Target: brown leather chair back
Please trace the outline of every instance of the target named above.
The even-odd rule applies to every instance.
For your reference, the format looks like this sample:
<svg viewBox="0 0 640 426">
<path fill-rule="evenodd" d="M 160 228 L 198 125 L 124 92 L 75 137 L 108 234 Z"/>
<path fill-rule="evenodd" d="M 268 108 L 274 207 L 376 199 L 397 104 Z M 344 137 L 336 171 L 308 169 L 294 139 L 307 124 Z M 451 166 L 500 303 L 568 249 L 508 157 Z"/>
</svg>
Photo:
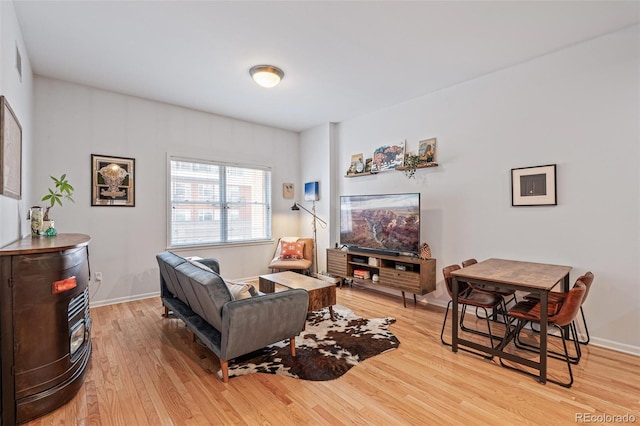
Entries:
<svg viewBox="0 0 640 426">
<path fill-rule="evenodd" d="M 549 321 L 561 326 L 565 326 L 571 323 L 575 318 L 579 311 L 586 292 L 586 286 L 582 280 L 578 279 L 573 288 L 568 292 L 567 296 L 558 313 L 554 316 L 549 318 Z"/>
<path fill-rule="evenodd" d="M 464 260 L 462 263 L 462 268 L 467 267 L 472 265 L 478 263 L 476 259 L 472 258 L 470 259 Z"/>
<path fill-rule="evenodd" d="M 582 302 L 584 305 L 584 301 L 586 301 L 592 283 L 594 279 L 594 275 L 590 272 L 591 271 L 587 272 L 582 276 L 577 279 L 581 281 L 585 284 L 586 288 L 585 294 Z"/>
<path fill-rule="evenodd" d="M 452 282 L 453 279 L 451 273 L 454 271 L 461 269 L 459 265 L 455 264 L 443 268 L 443 274 L 445 281 L 447 291 L 450 297 L 453 299 Z M 458 293 L 459 295 L 468 289 L 468 283 L 464 282 L 458 281 L 458 287 L 459 285 Z"/>
</svg>

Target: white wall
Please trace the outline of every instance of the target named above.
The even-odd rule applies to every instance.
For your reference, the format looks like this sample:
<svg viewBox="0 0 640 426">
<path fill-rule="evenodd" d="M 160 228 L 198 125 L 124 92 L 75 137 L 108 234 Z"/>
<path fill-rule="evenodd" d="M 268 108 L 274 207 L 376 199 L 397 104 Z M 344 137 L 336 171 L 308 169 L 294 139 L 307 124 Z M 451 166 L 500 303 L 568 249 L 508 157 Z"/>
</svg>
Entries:
<svg viewBox="0 0 640 426">
<path fill-rule="evenodd" d="M 103 282 L 99 287 L 93 280 L 90 285 L 93 306 L 111 302 L 124 301 L 156 294 L 160 291 L 155 254 L 165 250 L 167 239 L 166 166 L 167 154 L 271 167 L 273 188 L 273 236 L 294 235 L 299 231 L 299 222 L 290 220 L 290 200 L 281 199 L 282 182 L 299 182 L 298 162 L 299 156 L 299 138 L 297 133 L 277 129 L 52 79 L 35 77 L 35 124 L 36 146 L 34 181 L 37 194 L 44 193 L 51 182 L 49 176 L 67 173 L 70 183 L 75 186 L 75 203 L 53 208 L 51 212 L 59 232 L 79 232 L 91 235 L 90 254 L 92 272 L 103 272 Z M 136 188 L 135 207 L 90 207 L 90 159 L 91 153 L 135 158 L 135 180 Z M 185 255 L 219 258 L 223 274 L 234 278 L 259 275 L 266 272 L 274 250 L 274 243 L 181 251 Z M 36 203 L 38 196 L 29 201 Z"/>
<path fill-rule="evenodd" d="M 28 211 L 32 190 L 32 140 L 33 80 L 30 62 L 15 13 L 13 2 L 1 1 L 0 6 L 0 94 L 4 96 L 13 110 L 22 128 L 22 200 L 17 200 L 0 194 L 0 247 L 15 241 L 30 233 L 29 222 L 25 220 Z M 16 67 L 16 46 L 18 46 L 22 59 L 22 79 L 20 80 Z"/>
<path fill-rule="evenodd" d="M 640 153 L 639 149 L 640 85 L 639 30 L 636 26 L 413 100 L 379 112 L 345 121 L 339 124 L 339 160 L 332 172 L 339 177 L 339 189 L 333 196 L 356 194 L 420 192 L 422 205 L 422 239 L 429 243 L 438 263 L 438 290 L 425 298 L 430 302 L 441 304 L 445 302 L 441 271 L 444 266 L 472 257 L 479 259 L 496 257 L 573 266 L 571 281 L 588 270 L 593 271 L 596 278 L 585 309 L 594 343 L 640 354 L 640 273 Z M 371 151 L 378 146 L 407 139 L 409 150 L 417 151 L 417 141 L 437 136 L 438 168 L 417 170 L 416 180 L 408 180 L 402 172 L 392 171 L 372 176 L 347 179 L 343 177 L 352 154 Z M 558 205 L 541 207 L 510 207 L 510 168 L 557 163 Z M 338 231 L 335 221 L 331 233 L 337 241 Z M 303 158 L 303 168 L 312 162 Z"/>
<path fill-rule="evenodd" d="M 300 171 L 301 179 L 296 188 L 296 200 L 311 211 L 312 202 L 304 201 L 304 182 L 319 181 L 319 199 L 316 203 L 316 215 L 327 223 L 331 224 L 329 214 L 333 203 L 330 160 L 332 151 L 331 142 L 331 124 L 326 124 L 300 133 L 300 154 L 302 167 Z M 326 249 L 330 244 L 330 228 L 317 221 L 317 268 L 320 273 L 326 270 Z M 299 212 L 301 224 L 301 235 L 311 237 L 313 234 L 312 230 L 313 222 L 312 216 L 305 212 Z"/>
</svg>

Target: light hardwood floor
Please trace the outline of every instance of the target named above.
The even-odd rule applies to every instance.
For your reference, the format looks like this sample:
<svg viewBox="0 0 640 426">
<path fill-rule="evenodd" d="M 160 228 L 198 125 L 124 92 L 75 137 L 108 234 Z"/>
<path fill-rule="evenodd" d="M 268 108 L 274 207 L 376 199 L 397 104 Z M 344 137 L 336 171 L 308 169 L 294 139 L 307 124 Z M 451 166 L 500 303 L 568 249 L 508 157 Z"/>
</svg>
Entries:
<svg viewBox="0 0 640 426">
<path fill-rule="evenodd" d="M 157 298 L 92 309 L 93 327 L 93 353 L 86 381 L 74 399 L 57 410 L 28 424 L 33 425 L 199 425 L 222 424 L 302 425 L 355 424 L 393 425 L 404 424 L 574 424 L 580 414 L 619 416 L 632 414 L 640 424 L 640 358 L 592 346 L 585 347 L 582 362 L 574 367 L 575 383 L 570 390 L 551 383 L 542 386 L 534 378 L 500 367 L 497 360 L 489 361 L 465 352 L 454 353 L 440 342 L 439 336 L 444 309 L 424 304 L 414 305 L 408 300 L 404 309 L 400 298 L 356 288 L 337 290 L 338 303 L 365 317 L 394 317 L 398 321 L 389 328 L 401 341 L 399 348 L 363 362 L 335 381 L 312 382 L 272 375 L 258 374 L 234 378 L 224 385 L 216 375 L 218 361 L 198 344 L 189 342 L 188 332 L 179 320 L 162 318 L 161 301 Z M 559 361 L 550 361 L 550 376 L 559 376 L 564 370 Z"/>
</svg>

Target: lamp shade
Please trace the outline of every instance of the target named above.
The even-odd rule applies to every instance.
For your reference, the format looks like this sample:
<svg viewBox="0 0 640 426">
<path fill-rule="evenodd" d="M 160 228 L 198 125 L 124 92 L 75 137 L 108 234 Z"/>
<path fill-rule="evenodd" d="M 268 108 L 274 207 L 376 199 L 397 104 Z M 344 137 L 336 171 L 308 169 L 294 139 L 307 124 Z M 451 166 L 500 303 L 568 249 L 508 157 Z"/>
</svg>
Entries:
<svg viewBox="0 0 640 426">
<path fill-rule="evenodd" d="M 268 65 L 255 65 L 250 70 L 250 74 L 255 82 L 260 86 L 268 88 L 276 86 L 281 80 L 284 76 L 284 72 L 280 69 L 274 66 Z"/>
</svg>

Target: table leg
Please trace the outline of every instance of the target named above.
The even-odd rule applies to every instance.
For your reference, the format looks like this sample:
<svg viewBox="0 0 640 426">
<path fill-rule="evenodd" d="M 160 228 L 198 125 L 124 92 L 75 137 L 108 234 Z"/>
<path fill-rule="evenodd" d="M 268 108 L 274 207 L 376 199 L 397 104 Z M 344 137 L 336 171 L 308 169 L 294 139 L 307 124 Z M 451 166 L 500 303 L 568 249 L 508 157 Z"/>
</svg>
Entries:
<svg viewBox="0 0 640 426">
<path fill-rule="evenodd" d="M 458 289 L 459 287 L 457 278 L 454 276 L 452 280 L 452 292 L 453 296 L 452 303 L 452 351 L 457 353 L 458 349 Z"/>
<path fill-rule="evenodd" d="M 335 321 L 333 309 L 333 306 L 329 306 L 330 317 L 332 321 Z"/>
<path fill-rule="evenodd" d="M 547 379 L 547 355 L 548 323 L 548 291 L 541 291 L 540 298 L 540 353 L 539 379 L 540 383 L 545 384 Z"/>
</svg>

